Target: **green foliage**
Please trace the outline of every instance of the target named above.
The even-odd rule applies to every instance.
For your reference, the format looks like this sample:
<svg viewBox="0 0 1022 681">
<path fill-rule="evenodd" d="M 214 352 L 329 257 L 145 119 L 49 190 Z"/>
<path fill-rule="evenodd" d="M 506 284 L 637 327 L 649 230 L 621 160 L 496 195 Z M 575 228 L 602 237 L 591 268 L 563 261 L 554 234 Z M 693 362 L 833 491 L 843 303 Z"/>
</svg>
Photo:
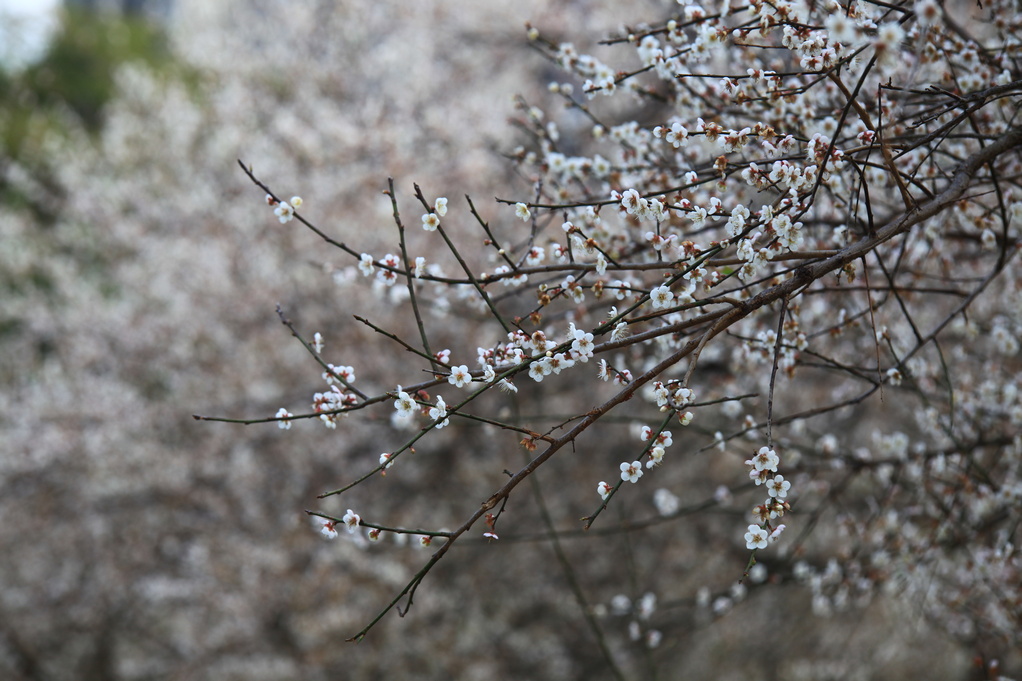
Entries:
<svg viewBox="0 0 1022 681">
<path fill-rule="evenodd" d="M 96 132 L 102 124 L 103 108 L 113 93 L 115 72 L 118 65 L 128 61 L 142 61 L 158 69 L 171 63 L 165 36 L 159 27 L 141 19 L 81 10 L 69 10 L 64 13 L 61 28 L 43 60 L 25 71 L 19 80 L 37 107 L 67 106 L 81 119 L 90 131 Z"/>
<path fill-rule="evenodd" d="M 65 137 L 75 128 L 82 128 L 90 134 L 98 134 L 103 124 L 104 107 L 114 95 L 116 69 L 125 62 L 140 61 L 157 70 L 171 69 L 173 64 L 165 35 L 161 28 L 140 18 L 69 8 L 62 13 L 61 25 L 42 60 L 20 72 L 7 72 L 0 68 L 0 153 L 1 163 L 18 163 L 37 182 L 50 191 L 57 192 L 48 170 L 58 160 L 52 157 L 53 147 L 46 142 L 54 136 Z M 45 223 L 53 220 L 55 201 L 44 204 L 33 200 L 0 178 L 0 205 L 14 209 L 28 208 Z"/>
</svg>

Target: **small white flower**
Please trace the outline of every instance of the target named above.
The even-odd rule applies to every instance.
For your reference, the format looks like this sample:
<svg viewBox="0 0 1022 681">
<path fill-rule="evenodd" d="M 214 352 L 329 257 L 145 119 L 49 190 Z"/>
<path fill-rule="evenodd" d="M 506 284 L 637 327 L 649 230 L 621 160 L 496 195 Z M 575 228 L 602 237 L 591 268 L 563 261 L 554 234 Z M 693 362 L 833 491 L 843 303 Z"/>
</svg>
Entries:
<svg viewBox="0 0 1022 681">
<path fill-rule="evenodd" d="M 438 215 L 432 212 L 422 215 L 422 225 L 424 230 L 432 232 L 436 230 L 440 225 L 440 221 Z"/>
<path fill-rule="evenodd" d="M 691 403 L 695 400 L 695 395 L 694 391 L 687 387 L 683 387 L 674 392 L 673 397 L 678 406 L 681 407 L 685 406 Z"/>
<path fill-rule="evenodd" d="M 281 224 L 285 224 L 293 219 L 294 213 L 294 209 L 288 202 L 279 202 L 274 211 L 278 218 Z"/>
<path fill-rule="evenodd" d="M 374 259 L 370 254 L 362 253 L 360 257 L 360 261 L 358 266 L 363 275 L 367 277 L 373 274 L 374 268 Z"/>
<path fill-rule="evenodd" d="M 483 380 L 487 383 L 491 383 L 495 380 L 497 375 L 492 365 L 486 364 L 483 369 L 484 373 Z"/>
<path fill-rule="evenodd" d="M 448 378 L 448 382 L 456 387 L 460 388 L 472 381 L 468 366 L 466 365 L 461 365 L 452 368 L 451 373 Z"/>
<path fill-rule="evenodd" d="M 524 203 L 518 202 L 515 207 L 516 211 L 516 216 L 524 221 L 528 221 L 531 217 L 531 213 L 527 205 Z"/>
<path fill-rule="evenodd" d="M 766 481 L 766 485 L 769 496 L 781 499 L 786 498 L 788 489 L 790 489 L 790 482 L 784 479 L 782 475 L 778 475 L 773 478 Z"/>
<path fill-rule="evenodd" d="M 447 209 L 448 199 L 444 197 L 440 197 L 435 200 L 434 206 L 434 210 L 437 215 L 441 217 L 446 216 Z"/>
<path fill-rule="evenodd" d="M 612 486 L 602 480 L 597 487 L 597 491 L 600 495 L 603 500 L 606 500 L 609 496 L 612 490 Z"/>
<path fill-rule="evenodd" d="M 322 335 L 318 332 L 315 332 L 313 339 L 313 348 L 317 354 L 321 354 L 324 346 L 323 339 Z"/>
<path fill-rule="evenodd" d="M 620 464 L 621 476 L 622 480 L 634 483 L 643 475 L 642 465 L 640 461 L 634 461 L 630 463 L 624 462 Z"/>
<path fill-rule="evenodd" d="M 420 256 L 415 259 L 414 277 L 421 278 L 426 270 L 426 261 L 425 257 Z"/>
<path fill-rule="evenodd" d="M 347 526 L 348 531 L 353 534 L 356 532 L 361 520 L 360 516 L 351 509 L 349 508 L 346 513 L 342 518 L 343 523 Z"/>
<path fill-rule="evenodd" d="M 575 332 L 575 339 L 572 343 L 571 347 L 574 352 L 578 354 L 578 361 L 587 362 L 589 357 L 593 356 L 595 346 L 593 341 L 595 336 L 591 333 L 579 330 Z"/>
<path fill-rule="evenodd" d="M 326 518 L 318 516 L 313 516 L 313 520 L 314 524 L 318 525 L 321 533 L 328 538 L 332 539 L 337 537 L 337 532 L 335 528 L 335 522 Z"/>
<path fill-rule="evenodd" d="M 394 462 L 391 460 L 394 454 L 390 453 L 381 453 L 379 459 L 379 463 L 381 466 L 385 466 L 385 468 L 391 468 Z"/>
<path fill-rule="evenodd" d="M 646 468 L 652 468 L 662 462 L 665 450 L 662 446 L 654 446 L 649 453 L 650 458 L 646 464 Z"/>
<path fill-rule="evenodd" d="M 282 407 L 275 415 L 278 420 L 278 427 L 283 430 L 287 430 L 291 428 L 291 422 L 289 419 L 294 415 Z"/>
<path fill-rule="evenodd" d="M 749 525 L 744 537 L 746 541 L 747 548 L 751 550 L 767 548 L 769 535 L 765 530 L 757 525 Z"/>
<path fill-rule="evenodd" d="M 449 420 L 447 417 L 447 406 L 442 397 L 438 395 L 437 398 L 436 406 L 430 408 L 429 413 L 430 418 L 437 422 L 436 428 L 440 429 L 449 424 Z"/>
<path fill-rule="evenodd" d="M 290 203 L 294 209 L 298 209 L 302 205 L 303 201 L 300 196 L 293 196 L 290 201 Z"/>
<path fill-rule="evenodd" d="M 653 309 L 661 309 L 669 307 L 674 298 L 673 292 L 665 285 L 654 288 L 650 293 L 650 301 L 651 299 Z"/>
<path fill-rule="evenodd" d="M 548 370 L 547 360 L 544 358 L 531 363 L 528 371 L 530 378 L 537 382 L 541 382 L 552 370 Z"/>
<path fill-rule="evenodd" d="M 417 405 L 411 397 L 398 386 L 397 397 L 394 403 L 394 407 L 402 417 L 408 417 L 415 413 L 417 409 Z"/>
<path fill-rule="evenodd" d="M 752 459 L 746 461 L 745 463 L 753 468 L 754 473 L 765 471 L 777 472 L 777 467 L 780 461 L 775 451 L 765 446 L 764 445 Z"/>
</svg>

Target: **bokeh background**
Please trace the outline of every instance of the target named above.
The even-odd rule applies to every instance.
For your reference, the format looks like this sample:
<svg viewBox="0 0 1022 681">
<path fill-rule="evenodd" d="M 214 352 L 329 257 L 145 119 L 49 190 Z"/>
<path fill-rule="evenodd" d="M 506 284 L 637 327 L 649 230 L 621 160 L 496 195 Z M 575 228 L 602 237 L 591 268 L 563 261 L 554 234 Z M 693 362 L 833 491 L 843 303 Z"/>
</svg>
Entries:
<svg viewBox="0 0 1022 681">
<path fill-rule="evenodd" d="M 744 564 L 743 547 L 718 541 L 742 514 L 657 523 L 638 533 L 563 538 L 570 574 L 541 535 L 535 496 L 512 499 L 520 518 L 505 542 L 464 542 L 425 581 L 407 618 L 391 614 L 360 644 L 345 643 L 402 587 L 429 555 L 418 546 L 322 538 L 303 510 L 396 512 L 403 524 L 457 524 L 522 456 L 484 430 L 452 435 L 389 480 L 322 504 L 314 498 L 375 464 L 391 423 L 386 419 L 346 420 L 335 432 L 306 421 L 285 432 L 273 424 L 241 425 L 195 421 L 192 414 L 240 418 L 306 411 L 313 392 L 323 389 L 320 370 L 277 320 L 276 303 L 306 333 L 323 332 L 328 362 L 354 365 L 375 389 L 391 388 L 399 375 L 380 356 L 381 341 L 350 315 L 387 306 L 371 286 L 354 286 L 354 262 L 293 222 L 281 226 L 236 163 L 240 158 L 281 196 L 302 195 L 306 214 L 331 236 L 378 257 L 396 246 L 385 187 L 393 176 L 409 226 L 418 224 L 412 182 L 464 214 L 468 193 L 487 219 L 507 220 L 491 197 L 525 197 L 531 189 L 502 156 L 523 140 L 508 120 L 515 112 L 514 95 L 546 103 L 548 82 L 563 79 L 525 40 L 525 21 L 588 50 L 623 24 L 663 16 L 676 2 L 431 0 L 356 2 L 256 0 L 138 0 L 118 3 L 68 2 L 33 18 L 1 3 L 0 149 L 0 672 L 2 679 L 613 679 L 569 585 L 576 581 L 627 678 L 862 679 L 970 678 L 972 653 L 928 622 L 919 607 L 881 594 L 825 618 L 812 615 L 809 592 L 787 584 L 735 596 L 732 610 L 719 617 L 697 603 L 700 588 L 727 594 Z M 561 503 L 556 492 L 565 479 L 589 487 L 595 474 L 568 460 L 536 479 L 559 527 L 576 528 L 579 509 Z M 450 322 L 447 338 L 455 348 L 474 349 L 472 320 Z M 708 484 L 735 474 L 706 464 L 696 470 Z M 643 634 L 654 627 L 663 637 L 654 649 Z"/>
</svg>

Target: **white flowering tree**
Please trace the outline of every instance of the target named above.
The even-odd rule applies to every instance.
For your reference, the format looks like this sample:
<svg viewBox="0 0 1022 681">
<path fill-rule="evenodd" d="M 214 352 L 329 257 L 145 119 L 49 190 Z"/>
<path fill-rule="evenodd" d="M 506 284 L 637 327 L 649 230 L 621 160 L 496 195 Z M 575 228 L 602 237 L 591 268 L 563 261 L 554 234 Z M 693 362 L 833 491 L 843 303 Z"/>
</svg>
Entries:
<svg viewBox="0 0 1022 681">
<path fill-rule="evenodd" d="M 1018 20 L 1010 3 L 730 5 L 667 0 L 366 3 L 176 0 L 154 58 L 137 59 L 145 27 L 64 17 L 63 49 L 21 74 L 0 74 L 0 442 L 0 679 L 550 678 L 657 678 L 683 668 L 692 678 L 1022 677 L 1018 655 L 1017 238 Z M 195 423 L 193 412 L 260 424 Z M 358 646 L 344 645 L 382 614 Z"/>
<path fill-rule="evenodd" d="M 564 73 L 549 91 L 564 107 L 556 111 L 519 99 L 515 123 L 527 140 L 508 156 L 529 187 L 517 193 L 495 186 L 496 205 L 424 183 L 410 192 L 382 186 L 393 220 L 369 226 L 373 240 L 394 244 L 386 253 L 353 238 L 335 238 L 330 215 L 275 188 L 301 178 L 269 178 L 241 163 L 281 223 L 299 222 L 349 262 L 344 287 L 371 286 L 380 303 L 347 313 L 374 334 L 371 350 L 293 323 L 290 308 L 278 312 L 326 382 L 308 403 L 242 422 L 318 423 L 342 433 L 356 419 L 376 424 L 379 451 L 354 452 L 321 498 L 347 511 L 309 510 L 321 532 L 335 538 L 339 525 L 360 542 L 407 536 L 431 551 L 419 570 L 351 638 L 359 641 L 392 609 L 406 612 L 430 571 L 461 544 L 548 540 L 610 668 L 622 678 L 598 617 L 561 542 L 580 534 L 641 532 L 687 521 L 705 532 L 698 550 L 730 577 L 723 585 L 665 593 L 664 577 L 650 570 L 647 597 L 610 604 L 610 611 L 631 614 L 631 635 L 657 647 L 664 634 L 649 618 L 660 594 L 721 615 L 748 591 L 790 581 L 805 584 L 819 615 L 843 609 L 887 588 L 902 593 L 991 658 L 1022 644 L 1022 568 L 1017 545 L 1022 495 L 1022 399 L 1018 358 L 1022 311 L 1017 255 L 1022 224 L 1022 18 L 1013 2 L 894 1 L 731 2 L 674 4 L 665 16 L 606 37 L 600 58 L 546 37 L 541 25 L 527 30 L 534 48 Z M 480 474 L 469 487 L 414 483 L 419 459 L 440 453 Z M 395 485 L 461 508 L 460 515 L 408 510 L 387 491 Z"/>
</svg>

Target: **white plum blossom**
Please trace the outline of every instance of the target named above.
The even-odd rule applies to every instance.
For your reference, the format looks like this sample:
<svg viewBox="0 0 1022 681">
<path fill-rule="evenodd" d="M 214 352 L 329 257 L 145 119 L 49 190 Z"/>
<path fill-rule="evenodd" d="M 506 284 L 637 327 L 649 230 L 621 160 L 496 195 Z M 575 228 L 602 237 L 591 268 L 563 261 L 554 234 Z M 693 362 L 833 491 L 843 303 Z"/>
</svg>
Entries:
<svg viewBox="0 0 1022 681">
<path fill-rule="evenodd" d="M 646 463 L 646 468 L 652 468 L 662 462 L 665 451 L 664 447 L 660 446 L 654 446 L 649 453 L 649 459 Z"/>
<path fill-rule="evenodd" d="M 429 417 L 437 422 L 436 428 L 440 429 L 449 424 L 449 420 L 447 417 L 447 406 L 442 397 L 438 395 L 436 401 L 436 406 L 429 408 Z"/>
<path fill-rule="evenodd" d="M 571 346 L 572 351 L 576 354 L 578 361 L 585 363 L 589 358 L 593 356 L 595 347 L 594 342 L 594 335 L 581 329 L 577 329 L 572 322 L 569 327 L 569 334 L 572 339 Z"/>
<path fill-rule="evenodd" d="M 541 246 L 533 246 L 529 251 L 525 259 L 525 264 L 529 266 L 537 266 L 541 264 L 545 257 L 545 249 Z"/>
<path fill-rule="evenodd" d="M 370 255 L 366 253 L 362 253 L 360 257 L 360 261 L 358 266 L 363 275 L 367 277 L 373 273 L 374 269 L 374 258 Z"/>
<path fill-rule="evenodd" d="M 439 217 L 437 213 L 431 212 L 423 215 L 421 219 L 423 228 L 426 231 L 432 232 L 437 230 L 440 225 Z"/>
<path fill-rule="evenodd" d="M 746 461 L 745 464 L 751 466 L 755 472 L 768 471 L 776 473 L 780 460 L 775 451 L 764 445 L 752 459 Z"/>
<path fill-rule="evenodd" d="M 768 547 L 769 533 L 761 527 L 757 525 L 749 525 L 744 537 L 746 542 L 746 547 L 751 550 L 760 549 Z"/>
<path fill-rule="evenodd" d="M 531 213 L 527 205 L 524 203 L 518 202 L 515 207 L 516 216 L 523 221 L 527 221 L 531 218 Z"/>
<path fill-rule="evenodd" d="M 653 384 L 653 397 L 659 407 L 665 407 L 669 402 L 671 395 L 670 391 L 662 382 L 658 381 Z"/>
<path fill-rule="evenodd" d="M 547 376 L 553 373 L 553 369 L 551 359 L 546 357 L 533 361 L 529 368 L 529 375 L 535 382 L 541 382 Z"/>
<path fill-rule="evenodd" d="M 747 221 L 750 216 L 750 211 L 743 204 L 738 204 L 732 211 L 727 224 L 728 228 L 727 231 L 730 238 L 736 237 L 744 230 Z"/>
<path fill-rule="evenodd" d="M 312 516 L 314 524 L 318 527 L 319 531 L 326 537 L 332 539 L 338 536 L 335 526 L 335 521 L 319 516 Z"/>
<path fill-rule="evenodd" d="M 493 383 L 496 379 L 497 375 L 495 370 L 493 366 L 487 363 L 483 364 L 483 381 L 487 383 Z"/>
<path fill-rule="evenodd" d="M 451 372 L 448 378 L 449 383 L 459 388 L 463 387 L 471 382 L 472 378 L 469 369 L 467 365 L 460 365 L 458 366 L 452 367 Z"/>
<path fill-rule="evenodd" d="M 640 461 L 634 461 L 630 463 L 624 462 L 620 464 L 621 480 L 636 483 L 643 474 L 642 465 Z"/>
<path fill-rule="evenodd" d="M 406 417 L 411 415 L 417 412 L 418 406 L 415 401 L 411 398 L 409 394 L 403 391 L 400 386 L 398 386 L 397 393 L 397 398 L 394 403 L 394 407 L 401 416 Z"/>
<path fill-rule="evenodd" d="M 442 217 L 446 215 L 447 211 L 448 199 L 444 197 L 440 197 L 435 200 L 434 207 L 434 211 L 438 216 Z"/>
<path fill-rule="evenodd" d="M 275 416 L 278 420 L 278 427 L 283 430 L 289 430 L 292 424 L 290 419 L 294 415 L 282 407 L 278 411 Z"/>
<path fill-rule="evenodd" d="M 651 290 L 650 297 L 653 309 L 661 309 L 669 307 L 674 299 L 674 294 L 667 285 L 662 285 Z"/>
<path fill-rule="evenodd" d="M 351 509 L 349 508 L 342 518 L 342 522 L 346 525 L 349 533 L 353 534 L 356 532 L 361 520 L 360 516 Z"/>
<path fill-rule="evenodd" d="M 768 491 L 769 496 L 781 499 L 785 498 L 787 496 L 787 492 L 791 485 L 789 481 L 785 480 L 782 475 L 778 475 L 773 478 L 767 480 L 765 484 Z"/>
<path fill-rule="evenodd" d="M 691 388 L 685 387 L 679 387 L 674 392 L 672 396 L 676 406 L 683 407 L 695 401 L 695 393 Z"/>
<path fill-rule="evenodd" d="M 274 213 L 278 217 L 280 224 L 285 224 L 293 219 L 294 215 L 294 209 L 292 205 L 287 202 L 282 201 L 277 203 Z"/>
</svg>

